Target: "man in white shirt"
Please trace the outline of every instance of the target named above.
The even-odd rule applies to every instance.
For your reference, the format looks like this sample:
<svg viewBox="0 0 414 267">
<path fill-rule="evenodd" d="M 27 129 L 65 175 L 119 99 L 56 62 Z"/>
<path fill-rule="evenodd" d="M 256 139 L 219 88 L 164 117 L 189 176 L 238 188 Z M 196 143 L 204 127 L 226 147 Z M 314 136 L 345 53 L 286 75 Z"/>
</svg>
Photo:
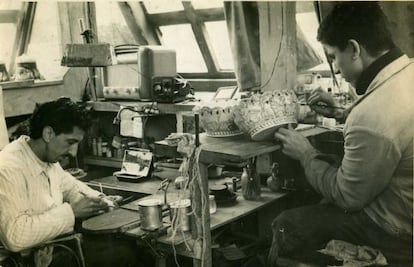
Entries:
<svg viewBox="0 0 414 267">
<path fill-rule="evenodd" d="M 30 120 L 30 136 L 23 136 L 6 146 L 0 153 L 0 239 L 3 245 L 10 251 L 21 252 L 74 230 L 75 219 L 83 219 L 106 211 L 111 203 L 103 194 L 90 188 L 62 169 L 58 162 L 68 156 L 76 156 L 78 146 L 90 124 L 87 112 L 67 98 L 60 99 L 42 104 L 36 108 Z"/>
</svg>

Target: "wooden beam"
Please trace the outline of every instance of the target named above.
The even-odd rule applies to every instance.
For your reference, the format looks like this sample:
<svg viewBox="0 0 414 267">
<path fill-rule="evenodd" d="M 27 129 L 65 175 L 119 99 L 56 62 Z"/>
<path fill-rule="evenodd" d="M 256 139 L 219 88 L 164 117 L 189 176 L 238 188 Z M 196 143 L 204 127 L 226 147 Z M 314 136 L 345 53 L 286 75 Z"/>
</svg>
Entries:
<svg viewBox="0 0 414 267">
<path fill-rule="evenodd" d="M 16 30 L 16 34 L 14 42 L 13 49 L 11 53 L 11 57 L 9 69 L 11 74 L 13 74 L 15 69 L 15 61 L 16 57 L 24 53 L 27 48 L 28 43 L 28 39 L 30 39 L 31 29 L 35 13 L 36 3 L 34 2 L 26 2 L 22 4 L 22 9 L 19 14 L 18 19 Z"/>
<path fill-rule="evenodd" d="M 176 12 L 171 12 L 152 14 L 147 14 L 148 19 L 152 25 L 157 26 L 170 25 L 188 23 L 188 19 L 187 19 L 185 11 L 174 11 Z M 211 9 L 194 10 L 194 12 L 200 21 L 219 21 L 225 19 L 224 14 L 223 8 L 209 8 Z M 183 2 L 183 6 L 184 5 L 190 2 Z"/>
<path fill-rule="evenodd" d="M 148 45 L 148 42 L 143 33 L 141 28 L 137 23 L 134 16 L 130 6 L 127 2 L 118 2 L 118 5 L 127 24 L 129 29 L 133 36 L 135 41 L 139 44 L 144 45 Z"/>
<path fill-rule="evenodd" d="M 19 45 L 18 55 L 21 55 L 27 52 L 28 46 L 29 45 L 31 36 L 34 18 L 35 16 L 37 3 L 35 2 L 29 2 L 27 6 L 27 8 L 24 12 L 24 20 L 22 26 L 22 34 L 21 41 Z"/>
<path fill-rule="evenodd" d="M 195 12 L 194 8 L 190 2 L 182 2 L 185 10 L 185 14 L 188 20 L 191 24 L 192 29 L 194 33 L 195 38 L 197 42 L 204 60 L 208 69 L 208 72 L 213 74 L 218 73 L 218 60 L 212 52 L 214 49 L 210 41 L 207 30 L 203 21 L 200 21 Z"/>
</svg>

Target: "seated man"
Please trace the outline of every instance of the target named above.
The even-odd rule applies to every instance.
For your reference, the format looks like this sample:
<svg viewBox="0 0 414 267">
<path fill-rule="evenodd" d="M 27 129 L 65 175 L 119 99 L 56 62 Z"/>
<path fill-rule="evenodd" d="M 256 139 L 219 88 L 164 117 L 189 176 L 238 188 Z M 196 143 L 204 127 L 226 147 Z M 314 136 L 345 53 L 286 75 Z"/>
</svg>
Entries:
<svg viewBox="0 0 414 267">
<path fill-rule="evenodd" d="M 58 161 L 67 156 L 76 156 L 78 146 L 90 124 L 86 111 L 82 109 L 67 98 L 61 98 L 57 100 L 45 103 L 36 108 L 30 120 L 30 136 L 23 136 L 4 147 L 0 154 L 0 239 L 2 243 L 10 252 L 21 252 L 74 230 L 75 219 L 83 219 L 106 211 L 111 203 L 103 194 L 90 188 L 63 170 Z M 109 262 L 106 258 L 101 262 Z M 87 262 L 89 255 L 85 255 Z"/>
<path fill-rule="evenodd" d="M 385 256 L 391 266 L 413 266 L 413 135 L 414 63 L 395 46 L 386 22 L 386 18 L 377 2 L 345 2 L 337 5 L 321 24 L 318 33 L 318 38 L 322 43 L 328 57 L 340 71 L 342 76 L 355 87 L 357 93 L 361 96 L 348 111 L 344 131 L 344 156 L 340 167 L 334 166 L 325 161 L 318 151 L 314 149 L 308 140 L 299 133 L 289 129 L 281 129 L 275 134 L 275 138 L 281 141 L 283 146 L 283 153 L 299 161 L 304 169 L 307 180 L 327 201 L 322 204 L 297 208 L 283 212 L 273 221 L 273 245 L 269 256 L 272 266 L 276 266 L 278 256 L 297 257 L 303 260 L 308 260 L 331 239 L 343 240 L 354 244 L 379 249 Z M 326 94 L 316 93 L 309 98 L 309 103 L 314 109 L 327 115 L 328 110 L 339 119 L 339 113 L 332 109 L 333 103 L 332 99 L 327 99 Z M 320 110 L 319 102 L 328 103 Z"/>
</svg>

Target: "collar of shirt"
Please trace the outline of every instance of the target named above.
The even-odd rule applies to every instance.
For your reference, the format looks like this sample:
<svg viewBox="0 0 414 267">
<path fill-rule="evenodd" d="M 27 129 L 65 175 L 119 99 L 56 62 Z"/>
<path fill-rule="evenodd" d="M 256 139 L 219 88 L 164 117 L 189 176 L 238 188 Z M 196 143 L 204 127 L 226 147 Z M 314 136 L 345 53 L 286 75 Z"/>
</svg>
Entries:
<svg viewBox="0 0 414 267">
<path fill-rule="evenodd" d="M 22 148 L 26 151 L 33 162 L 34 164 L 32 165 L 34 172 L 39 174 L 43 172 L 46 173 L 47 173 L 48 169 L 50 168 L 51 164 L 43 161 L 38 158 L 38 157 L 33 151 L 28 144 L 28 142 L 30 139 L 30 137 L 28 136 L 24 136 L 24 135 L 20 137 Z"/>
<path fill-rule="evenodd" d="M 399 48 L 395 47 L 388 52 L 380 57 L 376 60 L 361 73 L 361 75 L 356 84 L 356 91 L 358 95 L 363 95 L 366 91 L 370 84 L 378 73 L 386 66 L 396 59 L 403 55 L 402 51 Z"/>
</svg>

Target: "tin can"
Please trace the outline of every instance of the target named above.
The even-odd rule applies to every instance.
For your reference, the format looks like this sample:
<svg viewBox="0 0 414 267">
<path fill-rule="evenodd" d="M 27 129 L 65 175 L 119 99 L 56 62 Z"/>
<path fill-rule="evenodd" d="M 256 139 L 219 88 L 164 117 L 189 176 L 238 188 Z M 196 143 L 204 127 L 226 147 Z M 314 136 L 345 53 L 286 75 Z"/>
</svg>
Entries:
<svg viewBox="0 0 414 267">
<path fill-rule="evenodd" d="M 161 200 L 157 199 L 146 199 L 138 202 L 140 219 L 141 221 L 141 229 L 149 231 L 154 231 L 162 227 L 163 226 L 162 219 L 162 207 Z"/>
<path fill-rule="evenodd" d="M 170 208 L 170 216 L 173 229 L 176 229 L 177 231 L 181 231 L 185 232 L 190 230 L 190 222 L 191 204 L 191 200 L 189 199 L 183 199 L 176 201 L 172 202 L 169 204 Z"/>
</svg>

